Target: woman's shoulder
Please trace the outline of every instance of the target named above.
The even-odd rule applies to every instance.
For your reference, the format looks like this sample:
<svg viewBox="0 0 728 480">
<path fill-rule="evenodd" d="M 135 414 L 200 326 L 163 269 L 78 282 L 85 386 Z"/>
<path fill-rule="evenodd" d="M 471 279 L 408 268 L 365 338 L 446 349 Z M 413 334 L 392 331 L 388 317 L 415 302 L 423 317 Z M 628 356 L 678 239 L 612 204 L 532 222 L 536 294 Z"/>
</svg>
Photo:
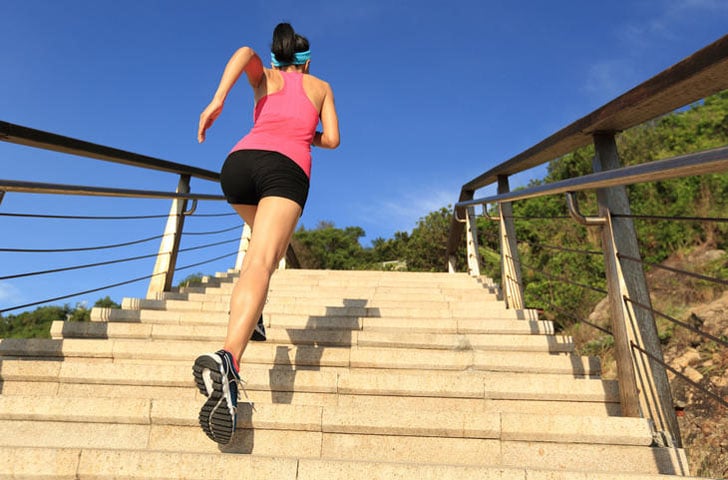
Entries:
<svg viewBox="0 0 728 480">
<path fill-rule="evenodd" d="M 330 86 L 328 82 L 320 78 L 310 74 L 305 74 L 303 77 L 305 83 L 309 85 L 314 88 L 322 90 L 330 90 Z"/>
</svg>

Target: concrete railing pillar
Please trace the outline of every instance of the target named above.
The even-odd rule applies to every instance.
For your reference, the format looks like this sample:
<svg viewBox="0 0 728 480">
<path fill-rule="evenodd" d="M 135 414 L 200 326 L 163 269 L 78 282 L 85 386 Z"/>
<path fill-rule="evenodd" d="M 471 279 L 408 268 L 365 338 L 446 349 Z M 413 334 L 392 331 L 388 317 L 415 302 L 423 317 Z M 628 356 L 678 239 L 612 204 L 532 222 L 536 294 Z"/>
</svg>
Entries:
<svg viewBox="0 0 728 480">
<path fill-rule="evenodd" d="M 513 216 L 512 204 L 508 202 L 499 203 L 500 217 L 500 233 L 501 253 L 502 275 L 502 285 L 507 307 L 513 309 L 524 309 L 523 287 L 520 258 L 517 249 L 517 241 Z M 507 176 L 498 176 L 498 194 L 504 194 L 509 192 L 509 184 Z"/>
<path fill-rule="evenodd" d="M 465 209 L 466 215 L 466 242 L 467 252 L 468 272 L 470 276 L 476 277 L 480 276 L 480 256 L 478 250 L 478 245 L 476 219 L 475 211 L 474 207 L 469 207 Z"/>
<path fill-rule="evenodd" d="M 244 224 L 242 232 L 235 264 L 235 270 L 240 271 L 242 268 L 243 261 L 248 249 L 252 233 L 251 229 L 248 224 Z M 278 268 L 280 270 L 285 270 L 287 267 L 287 260 L 285 256 L 279 261 Z M 290 249 L 290 246 L 287 248 Z"/>
<path fill-rule="evenodd" d="M 240 271 L 242 267 L 243 260 L 247 251 L 249 244 L 251 236 L 251 230 L 248 224 L 244 224 L 243 229 L 240 240 L 238 252 L 236 259 L 235 266 L 235 270 Z"/>
<path fill-rule="evenodd" d="M 663 356 L 656 325 L 651 309 L 651 301 L 642 265 L 637 262 L 620 262 L 619 254 L 641 259 L 636 233 L 632 219 L 626 187 L 620 186 L 596 190 L 600 213 L 607 220 L 602 235 L 613 330 L 623 412 L 626 416 L 643 416 L 652 420 L 657 431 L 662 434 L 665 443 L 680 447 L 681 441 L 678 422 L 675 413 L 667 373 L 663 365 L 632 348 L 632 343 L 639 346 L 656 358 L 662 360 Z M 610 132 L 594 134 L 595 153 L 593 168 L 597 172 L 620 168 L 620 162 L 614 135 Z M 635 308 L 626 298 L 650 308 Z"/>
<path fill-rule="evenodd" d="M 184 213 L 186 209 L 187 200 L 182 198 L 175 198 L 172 202 L 163 237 L 161 241 L 151 280 L 148 289 L 147 298 L 156 299 L 164 292 L 171 290 L 184 221 Z M 177 188 L 176 193 L 190 193 L 190 175 L 181 175 Z"/>
</svg>

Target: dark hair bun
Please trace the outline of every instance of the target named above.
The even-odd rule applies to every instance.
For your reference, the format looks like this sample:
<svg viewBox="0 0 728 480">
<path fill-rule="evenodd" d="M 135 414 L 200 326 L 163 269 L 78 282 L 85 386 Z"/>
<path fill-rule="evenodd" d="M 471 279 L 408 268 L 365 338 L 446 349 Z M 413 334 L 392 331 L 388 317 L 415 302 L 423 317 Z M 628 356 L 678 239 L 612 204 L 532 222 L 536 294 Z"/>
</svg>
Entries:
<svg viewBox="0 0 728 480">
<path fill-rule="evenodd" d="M 296 44 L 296 34 L 292 26 L 288 23 L 279 23 L 274 30 L 271 51 L 279 62 L 284 63 L 293 63 Z"/>
</svg>

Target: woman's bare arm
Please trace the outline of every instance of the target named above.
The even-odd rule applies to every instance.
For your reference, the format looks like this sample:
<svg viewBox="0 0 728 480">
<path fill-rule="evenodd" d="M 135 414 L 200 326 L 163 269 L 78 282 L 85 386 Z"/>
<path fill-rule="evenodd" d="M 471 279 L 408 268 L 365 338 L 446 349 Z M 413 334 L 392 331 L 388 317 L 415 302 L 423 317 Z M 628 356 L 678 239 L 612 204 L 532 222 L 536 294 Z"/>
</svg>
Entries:
<svg viewBox="0 0 728 480">
<path fill-rule="evenodd" d="M 338 121 L 338 116 L 336 111 L 333 93 L 329 84 L 325 84 L 326 91 L 321 110 L 320 116 L 323 132 L 316 132 L 313 139 L 313 145 L 317 147 L 334 149 L 340 145 L 340 135 Z"/>
<path fill-rule="evenodd" d="M 213 99 L 201 114 L 198 129 L 198 142 L 204 142 L 206 130 L 210 127 L 221 113 L 228 94 L 243 72 L 246 72 L 249 82 L 253 88 L 257 87 L 260 83 L 263 77 L 264 72 L 262 62 L 257 54 L 249 47 L 242 47 L 233 54 L 226 66 Z"/>
</svg>

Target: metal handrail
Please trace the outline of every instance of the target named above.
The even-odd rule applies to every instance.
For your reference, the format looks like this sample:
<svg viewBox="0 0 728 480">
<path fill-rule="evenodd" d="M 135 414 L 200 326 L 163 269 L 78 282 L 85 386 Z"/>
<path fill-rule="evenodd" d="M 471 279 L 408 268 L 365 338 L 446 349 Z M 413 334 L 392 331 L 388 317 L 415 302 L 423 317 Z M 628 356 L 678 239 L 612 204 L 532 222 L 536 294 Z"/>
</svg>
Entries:
<svg viewBox="0 0 728 480">
<path fill-rule="evenodd" d="M 672 111 L 728 88 L 728 34 L 718 40 L 641 84 L 549 137 L 531 148 L 479 176 L 463 185 L 463 190 L 476 190 L 495 182 L 500 175 L 512 175 L 545 163 L 592 143 L 593 134 L 599 132 L 616 132 L 625 130 Z"/>
<path fill-rule="evenodd" d="M 194 213 L 198 200 L 208 200 L 221 201 L 226 199 L 221 195 L 191 193 L 189 186 L 192 177 L 219 183 L 220 173 L 135 153 L 31 128 L 0 120 L 0 141 L 53 151 L 83 157 L 112 162 L 140 168 L 155 170 L 180 175 L 176 192 L 47 183 L 7 180 L 0 179 L 0 204 L 7 192 L 116 197 L 131 198 L 172 199 L 172 204 L 152 275 L 145 277 L 151 279 L 147 295 L 157 295 L 170 288 L 175 269 L 177 255 L 184 222 L 184 217 Z M 297 260 L 290 244 L 286 256 L 293 265 L 298 266 Z M 236 266 L 245 252 L 239 249 Z M 187 206 L 188 200 L 192 201 L 191 207 Z"/>
<path fill-rule="evenodd" d="M 101 145 L 10 123 L 0 120 L 0 141 L 12 143 L 65 153 L 90 158 L 172 173 L 213 181 L 219 181 L 219 173 L 191 166 L 160 159 Z"/>
<path fill-rule="evenodd" d="M 0 121 L 0 140 L 11 143 L 131 166 L 177 174 L 179 178 L 176 192 L 167 192 L 144 190 L 32 182 L 8 180 L 0 180 L 0 202 L 7 192 L 38 193 L 51 194 L 141 198 L 172 199 L 172 204 L 152 275 L 147 295 L 159 295 L 171 288 L 184 221 L 184 217 L 193 213 L 199 200 L 225 200 L 222 195 L 199 194 L 190 192 L 190 179 L 194 177 L 219 183 L 220 173 L 155 158 L 18 125 L 7 122 Z M 191 208 L 186 207 L 189 199 L 193 202 Z"/>
<path fill-rule="evenodd" d="M 594 135 L 600 132 L 619 132 L 640 124 L 728 88 L 728 34 L 678 63 L 632 89 L 608 103 L 557 132 L 534 146 L 465 183 L 461 188 L 458 203 L 473 199 L 476 190 L 497 182 L 499 177 L 506 177 L 543 164 L 592 143 Z M 451 257 L 458 247 L 465 226 L 453 218 L 447 248 L 447 255 Z"/>
<path fill-rule="evenodd" d="M 179 193 L 156 191 L 84 186 L 35 182 L 4 180 L 0 179 L 0 190 L 8 192 L 35 193 L 70 195 L 99 196 L 134 198 L 152 198 L 204 200 L 225 200 L 225 196 L 208 194 Z"/>
<path fill-rule="evenodd" d="M 536 186 L 503 194 L 485 197 L 456 203 L 455 208 L 502 202 L 510 202 L 543 196 L 618 186 L 623 186 L 650 181 L 659 181 L 688 176 L 725 172 L 728 168 L 728 147 L 721 147 L 715 149 L 627 167 L 590 174 L 578 177 Z"/>
</svg>

